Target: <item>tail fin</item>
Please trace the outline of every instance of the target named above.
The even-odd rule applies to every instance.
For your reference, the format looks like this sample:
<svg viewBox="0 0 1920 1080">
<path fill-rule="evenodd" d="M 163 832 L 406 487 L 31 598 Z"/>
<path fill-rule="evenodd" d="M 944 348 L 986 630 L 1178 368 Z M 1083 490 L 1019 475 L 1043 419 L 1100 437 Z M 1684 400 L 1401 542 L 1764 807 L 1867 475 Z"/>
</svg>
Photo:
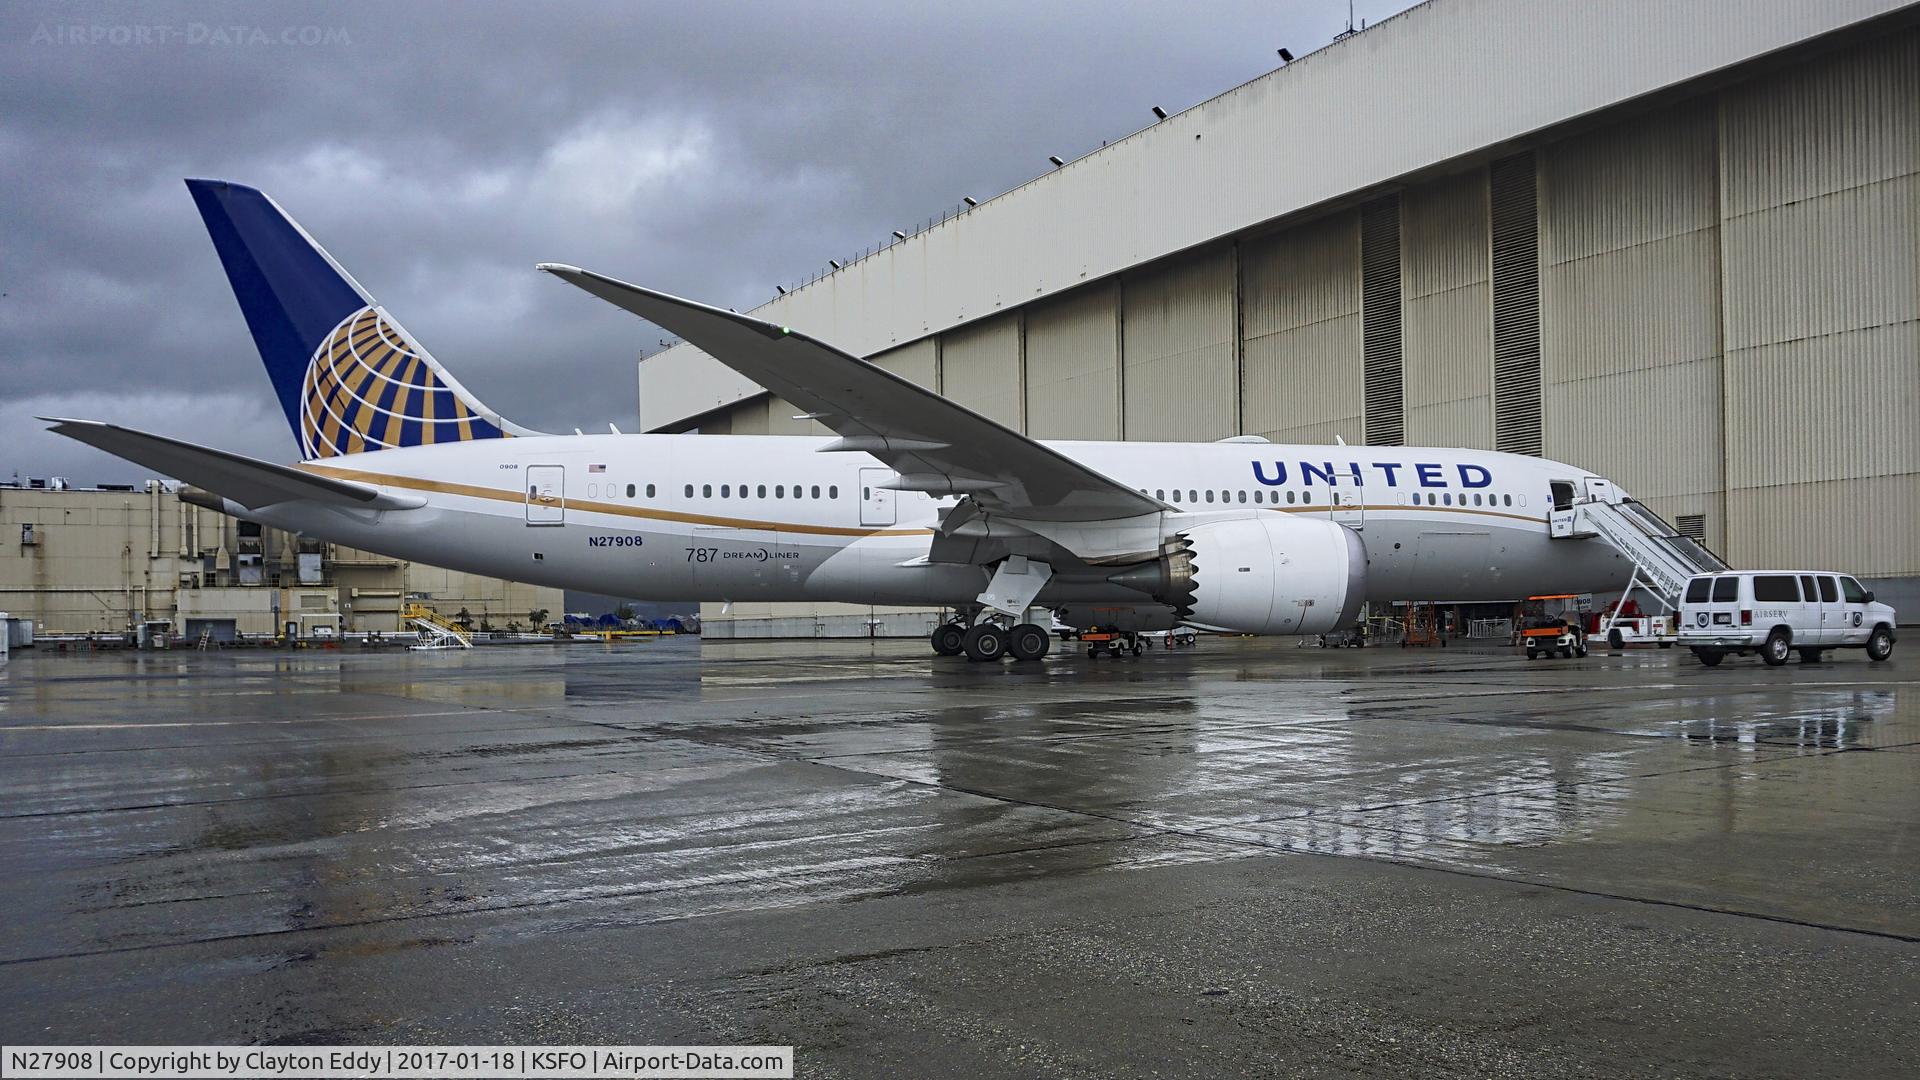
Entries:
<svg viewBox="0 0 1920 1080">
<path fill-rule="evenodd" d="M 538 434 L 505 421 L 468 392 L 279 206 L 257 189 L 223 181 L 192 179 L 185 181 L 203 218 L 305 460 L 395 447 Z"/>
</svg>

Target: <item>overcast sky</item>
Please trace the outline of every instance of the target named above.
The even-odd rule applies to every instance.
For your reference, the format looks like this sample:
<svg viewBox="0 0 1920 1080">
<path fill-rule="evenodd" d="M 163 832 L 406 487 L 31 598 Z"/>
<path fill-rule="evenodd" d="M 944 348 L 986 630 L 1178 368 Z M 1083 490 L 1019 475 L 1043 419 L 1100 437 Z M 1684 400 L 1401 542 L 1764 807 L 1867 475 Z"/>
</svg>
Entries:
<svg viewBox="0 0 1920 1080">
<path fill-rule="evenodd" d="M 635 362 L 662 334 L 531 269 L 536 261 L 569 262 L 698 299 L 747 311 L 788 283 L 972 196 L 984 199 L 1143 125 L 1155 103 L 1176 112 L 1272 68 L 1280 45 L 1302 54 L 1327 43 L 1347 22 L 1346 0 L 1173 4 L 975 3 L 959 5 L 901 3 L 343 4 L 6 4 L 0 16 L 0 477 L 65 475 L 82 484 L 139 480 L 139 468 L 44 432 L 36 413 L 108 419 L 285 462 L 297 451 L 182 177 L 225 177 L 266 189 L 477 396 L 513 420 L 543 430 L 636 428 Z M 1409 0 L 1357 0 L 1357 16 L 1374 22 L 1410 5 Z"/>
</svg>

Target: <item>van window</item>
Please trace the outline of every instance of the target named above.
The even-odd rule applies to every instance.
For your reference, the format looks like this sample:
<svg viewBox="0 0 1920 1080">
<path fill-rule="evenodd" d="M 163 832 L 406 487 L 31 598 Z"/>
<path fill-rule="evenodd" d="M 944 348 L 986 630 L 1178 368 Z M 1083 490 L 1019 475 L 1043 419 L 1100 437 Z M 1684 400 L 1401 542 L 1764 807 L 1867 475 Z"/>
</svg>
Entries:
<svg viewBox="0 0 1920 1080">
<path fill-rule="evenodd" d="M 1800 580 L 1802 595 L 1809 603 L 1816 600 L 1818 594 L 1813 575 L 1801 575 Z"/>
<path fill-rule="evenodd" d="M 1865 589 L 1853 578 L 1849 576 L 1844 576 L 1839 579 L 1840 585 L 1845 601 L 1849 603 L 1866 603 Z"/>
<path fill-rule="evenodd" d="M 1796 602 L 1800 600 L 1798 586 L 1794 577 L 1787 575 L 1757 575 L 1754 579 L 1753 595 L 1755 602 L 1764 603 Z"/>
<path fill-rule="evenodd" d="M 1685 594 L 1684 602 L 1691 604 L 1704 603 L 1708 601 L 1713 578 L 1699 577 L 1690 581 Z"/>
<path fill-rule="evenodd" d="M 1714 578 L 1714 584 L 1712 601 L 1717 603 L 1728 602 L 1737 602 L 1738 596 L 1740 579 L 1736 576 Z"/>
<path fill-rule="evenodd" d="M 1817 578 L 1822 601 L 1826 603 L 1838 603 L 1838 595 L 1833 576 L 1821 576 Z"/>
</svg>

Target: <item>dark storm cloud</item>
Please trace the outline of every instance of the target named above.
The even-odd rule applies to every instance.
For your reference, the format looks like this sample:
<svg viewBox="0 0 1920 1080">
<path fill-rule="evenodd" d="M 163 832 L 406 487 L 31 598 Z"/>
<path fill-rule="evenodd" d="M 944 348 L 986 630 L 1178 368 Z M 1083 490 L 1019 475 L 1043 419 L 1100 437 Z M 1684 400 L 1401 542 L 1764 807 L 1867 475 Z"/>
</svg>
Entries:
<svg viewBox="0 0 1920 1080">
<path fill-rule="evenodd" d="M 1144 125 L 1149 104 L 1181 109 L 1268 69 L 1280 44 L 1300 54 L 1327 41 L 1346 21 L 1344 2 L 1208 5 L 863 4 L 373 5 L 10 5 L 0 12 L 0 140 L 5 228 L 0 240 L 0 472 L 65 473 L 82 482 L 133 478 L 138 470 L 41 432 L 33 412 L 65 412 L 119 420 L 284 460 L 294 448 L 181 177 L 216 176 L 262 186 L 293 214 L 479 396 L 517 421 L 549 430 L 634 424 L 634 357 L 661 334 L 530 270 L 541 259 L 575 263 L 745 311 L 792 281 L 972 195 L 983 199 L 1044 172 L 1046 155 L 1076 156 Z M 1378 20 L 1406 2 L 1363 3 L 1359 14 Z"/>
</svg>

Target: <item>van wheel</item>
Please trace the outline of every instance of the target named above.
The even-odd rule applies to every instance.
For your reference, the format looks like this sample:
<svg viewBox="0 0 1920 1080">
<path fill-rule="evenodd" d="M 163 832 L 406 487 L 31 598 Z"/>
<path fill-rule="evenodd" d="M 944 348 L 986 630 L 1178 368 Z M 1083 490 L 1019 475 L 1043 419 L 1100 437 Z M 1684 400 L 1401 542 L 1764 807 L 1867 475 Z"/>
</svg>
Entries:
<svg viewBox="0 0 1920 1080">
<path fill-rule="evenodd" d="M 1810 664 L 1815 663 L 1819 663 L 1822 659 L 1822 650 L 1815 648 L 1802 648 L 1798 650 L 1802 662 Z"/>
<path fill-rule="evenodd" d="M 1694 647 L 1691 651 L 1703 666 L 1712 667 L 1719 665 L 1724 657 L 1724 653 L 1720 650 L 1711 648 Z"/>
<path fill-rule="evenodd" d="M 1876 627 L 1867 642 L 1866 651 L 1870 660 L 1878 662 L 1887 660 L 1891 654 L 1894 642 L 1891 630 L 1885 624 Z"/>
<path fill-rule="evenodd" d="M 1769 666 L 1782 666 L 1788 661 L 1791 651 L 1790 636 L 1785 629 L 1775 629 L 1769 635 L 1761 651 L 1763 661 Z"/>
</svg>

